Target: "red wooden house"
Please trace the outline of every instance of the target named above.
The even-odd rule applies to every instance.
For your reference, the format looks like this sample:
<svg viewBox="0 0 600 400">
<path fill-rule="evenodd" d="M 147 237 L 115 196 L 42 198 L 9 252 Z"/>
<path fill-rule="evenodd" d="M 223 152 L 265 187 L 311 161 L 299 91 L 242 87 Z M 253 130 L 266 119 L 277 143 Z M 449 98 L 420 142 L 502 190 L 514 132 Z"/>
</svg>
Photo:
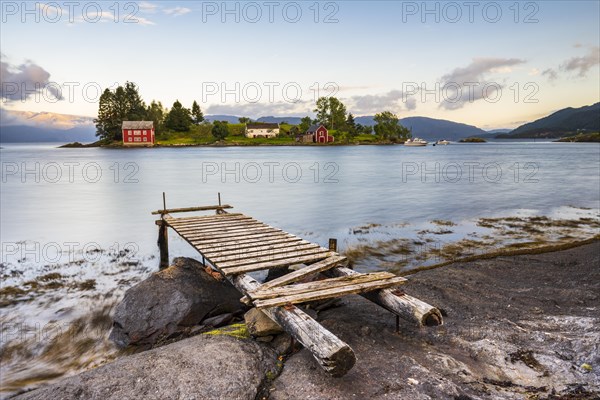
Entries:
<svg viewBox="0 0 600 400">
<path fill-rule="evenodd" d="M 123 121 L 122 126 L 122 131 L 123 145 L 128 146 L 151 146 L 155 144 L 155 133 L 153 123 L 152 121 Z"/>
<path fill-rule="evenodd" d="M 320 124 L 316 124 L 311 126 L 306 133 L 313 136 L 313 142 L 318 143 L 329 143 L 334 142 L 334 137 L 328 133 L 328 131 L 324 125 Z"/>
</svg>

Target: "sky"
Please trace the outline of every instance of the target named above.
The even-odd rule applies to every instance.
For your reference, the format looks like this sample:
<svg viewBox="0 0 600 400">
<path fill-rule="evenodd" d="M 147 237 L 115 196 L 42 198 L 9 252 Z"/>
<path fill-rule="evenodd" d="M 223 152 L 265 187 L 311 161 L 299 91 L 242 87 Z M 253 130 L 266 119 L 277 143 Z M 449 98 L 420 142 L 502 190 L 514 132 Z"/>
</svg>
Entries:
<svg viewBox="0 0 600 400">
<path fill-rule="evenodd" d="M 40 111 L 96 117 L 100 91 L 131 81 L 136 83 L 145 101 L 158 100 L 169 108 L 176 99 L 189 108 L 195 99 L 206 114 L 226 114 L 252 117 L 313 115 L 316 97 L 332 95 L 342 100 L 353 115 L 369 115 L 388 110 L 400 117 L 419 116 L 452 120 L 488 129 L 512 128 L 566 107 L 578 107 L 600 102 L 600 0 L 583 1 L 327 1 L 281 1 L 231 2 L 195 1 L 143 2 L 88 1 L 44 2 L 2 1 L 0 10 L 1 106 L 4 110 Z"/>
</svg>

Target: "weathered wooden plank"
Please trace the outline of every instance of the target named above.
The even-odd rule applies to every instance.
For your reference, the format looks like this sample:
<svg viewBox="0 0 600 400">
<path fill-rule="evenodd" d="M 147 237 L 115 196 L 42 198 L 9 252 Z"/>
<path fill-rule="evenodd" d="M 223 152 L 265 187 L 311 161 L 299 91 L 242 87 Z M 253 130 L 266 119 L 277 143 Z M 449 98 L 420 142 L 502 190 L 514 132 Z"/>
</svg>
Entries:
<svg viewBox="0 0 600 400">
<path fill-rule="evenodd" d="M 287 266 L 297 264 L 305 263 L 322 260 L 323 259 L 335 255 L 335 253 L 328 252 L 326 253 L 321 253 L 299 257 L 289 258 L 279 260 L 256 264 L 247 265 L 239 267 L 223 268 L 219 267 L 225 275 L 233 275 L 243 273 Z"/>
<path fill-rule="evenodd" d="M 219 243 L 232 243 L 237 241 L 242 242 L 254 242 L 269 238 L 271 239 L 280 238 L 280 239 L 291 238 L 294 236 L 284 232 L 268 232 L 270 233 L 255 234 L 245 238 L 234 238 L 230 240 L 217 239 L 213 238 L 196 239 L 192 238 L 188 240 L 185 236 L 184 238 L 195 245 L 202 246 L 212 245 L 216 248 Z"/>
<path fill-rule="evenodd" d="M 368 273 L 350 276 L 345 276 L 325 279 L 304 283 L 294 284 L 272 288 L 265 288 L 261 287 L 255 291 L 246 294 L 253 300 L 261 300 L 287 296 L 329 289 L 333 289 L 370 282 L 392 279 L 398 276 L 388 272 L 376 272 L 374 273 Z"/>
<path fill-rule="evenodd" d="M 187 234 L 199 233 L 206 234 L 217 232 L 225 232 L 235 230 L 249 229 L 263 227 L 271 227 L 267 225 L 259 222 L 249 222 L 251 223 L 233 224 L 225 224 L 218 226 L 208 226 L 208 227 L 201 225 L 181 227 L 173 227 L 178 231 Z"/>
<path fill-rule="evenodd" d="M 238 237 L 250 237 L 255 234 L 266 233 L 277 233 L 275 232 L 283 233 L 283 231 L 270 227 L 263 227 L 261 228 L 255 228 L 231 231 L 215 234 L 190 234 L 182 235 L 189 239 L 193 240 L 212 239 L 216 239 Z"/>
<path fill-rule="evenodd" d="M 218 266 L 222 268 L 238 267 L 253 264 L 272 261 L 280 259 L 291 258 L 321 253 L 324 254 L 329 253 L 329 250 L 318 246 L 316 248 L 291 252 L 285 252 L 281 253 L 244 259 L 238 259 L 231 261 L 220 262 Z"/>
<path fill-rule="evenodd" d="M 258 250 L 254 248 L 248 249 L 252 251 L 243 252 L 239 252 L 232 255 L 216 255 L 210 256 L 212 261 L 220 264 L 225 262 L 247 260 L 259 257 L 267 257 L 265 256 L 273 257 L 282 254 L 294 253 L 305 250 L 318 249 L 321 247 L 317 244 L 307 243 L 309 244 L 300 244 L 289 247 L 272 248 L 267 247 L 266 249 Z"/>
<path fill-rule="evenodd" d="M 263 284 L 259 290 L 263 290 L 280 286 L 286 285 L 293 282 L 296 282 L 316 273 L 329 269 L 347 260 L 346 257 L 336 255 L 331 257 L 297 270 L 287 274 L 279 278 L 277 278 Z"/>
<path fill-rule="evenodd" d="M 208 254 L 224 254 L 228 252 L 233 254 L 264 245 L 285 244 L 292 244 L 304 241 L 300 238 L 291 236 L 292 235 L 278 235 L 273 237 L 269 237 L 257 238 L 253 237 L 244 239 L 225 242 L 220 241 L 215 243 L 204 244 L 206 243 L 201 241 L 204 251 Z"/>
<path fill-rule="evenodd" d="M 171 213 L 188 212 L 200 211 L 217 210 L 229 209 L 234 207 L 227 205 L 216 205 L 214 206 L 206 206 L 194 207 L 180 208 L 166 209 L 154 211 L 151 213 L 154 215 Z"/>
<path fill-rule="evenodd" d="M 173 220 L 169 221 L 170 225 L 177 227 L 202 226 L 208 227 L 211 226 L 218 226 L 226 224 L 230 224 L 242 222 L 260 222 L 252 218 L 244 216 L 239 216 L 235 217 L 228 217 L 216 220 L 208 220 L 200 219 L 183 221 Z M 221 215 L 226 215 L 225 213 Z"/>
<path fill-rule="evenodd" d="M 197 215 L 186 217 L 168 217 L 169 221 L 175 223 L 185 223 L 197 221 L 203 221 L 207 222 L 216 221 L 232 220 L 241 219 L 248 219 L 253 218 L 240 213 L 222 213 L 224 214 L 202 215 Z"/>
<path fill-rule="evenodd" d="M 235 219 L 244 217 L 247 218 L 252 218 L 240 213 L 234 213 L 230 214 L 226 213 L 225 214 L 207 215 L 195 215 L 191 217 L 179 217 L 175 218 L 173 217 L 165 218 L 169 223 L 173 222 L 174 223 L 184 223 L 194 221 L 207 221 L 205 222 L 214 221 L 225 221 L 230 218 Z"/>
<path fill-rule="evenodd" d="M 319 246 L 297 237 L 289 238 L 270 241 L 268 240 L 263 241 L 257 240 L 247 243 L 237 243 L 230 246 L 215 246 L 214 248 L 204 251 L 204 254 L 215 257 L 236 255 L 237 254 L 245 254 L 251 252 L 255 252 L 272 249 L 286 248 L 309 244 Z"/>
<path fill-rule="evenodd" d="M 182 231 L 186 232 L 201 231 L 212 231 L 224 228 L 242 227 L 247 226 L 257 225 L 268 226 L 257 221 L 247 220 L 242 221 L 227 221 L 216 224 L 211 224 L 195 223 L 187 225 L 182 226 L 178 225 L 172 225 L 173 228 Z"/>
<path fill-rule="evenodd" d="M 360 294 L 365 298 L 381 306 L 387 310 L 410 322 L 416 323 L 421 326 L 435 326 L 443 324 L 443 320 L 440 310 L 428 304 L 399 290 L 389 289 L 383 289 Z M 338 267 L 323 271 L 324 275 L 329 276 L 345 276 L 354 275 L 359 273 L 348 268 Z"/>
<path fill-rule="evenodd" d="M 356 359 L 354 353 L 350 347 L 297 307 L 291 306 L 287 307 L 275 307 L 262 309 L 266 315 L 278 324 L 296 340 L 308 349 L 321 367 L 334 377 L 340 377 L 344 375 L 354 366 Z M 245 274 L 227 277 L 235 287 L 243 293 L 254 290 L 260 286 L 259 282 Z"/>
<path fill-rule="evenodd" d="M 339 297 L 344 295 L 353 294 L 397 286 L 406 282 L 406 279 L 401 277 L 395 277 L 382 280 L 362 283 L 354 285 L 349 285 L 336 288 L 326 289 L 286 296 L 278 297 L 272 299 L 260 300 L 254 301 L 254 305 L 258 308 L 280 306 L 288 304 L 295 304 L 330 298 Z"/>
</svg>

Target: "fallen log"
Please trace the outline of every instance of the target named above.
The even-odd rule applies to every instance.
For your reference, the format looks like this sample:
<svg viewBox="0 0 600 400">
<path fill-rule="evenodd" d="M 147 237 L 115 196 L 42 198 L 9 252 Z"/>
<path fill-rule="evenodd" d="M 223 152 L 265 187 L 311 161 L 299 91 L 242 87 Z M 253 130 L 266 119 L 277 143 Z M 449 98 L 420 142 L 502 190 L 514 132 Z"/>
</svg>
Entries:
<svg viewBox="0 0 600 400">
<path fill-rule="evenodd" d="M 334 335 L 297 307 L 292 305 L 264 308 L 262 311 L 311 352 L 322 368 L 334 377 L 340 377 L 344 375 L 354 366 L 356 359 L 354 352 L 349 346 Z M 260 287 L 260 283 L 245 273 L 227 277 L 234 286 L 243 293 L 254 291 Z"/>
<path fill-rule="evenodd" d="M 365 298 L 381 306 L 391 312 L 408 321 L 416 323 L 420 326 L 437 326 L 443 324 L 443 319 L 441 313 L 437 308 L 430 305 L 397 289 L 382 289 L 360 294 Z M 348 268 L 342 267 L 338 267 L 322 272 L 325 276 L 332 277 L 351 276 L 359 273 Z"/>
</svg>

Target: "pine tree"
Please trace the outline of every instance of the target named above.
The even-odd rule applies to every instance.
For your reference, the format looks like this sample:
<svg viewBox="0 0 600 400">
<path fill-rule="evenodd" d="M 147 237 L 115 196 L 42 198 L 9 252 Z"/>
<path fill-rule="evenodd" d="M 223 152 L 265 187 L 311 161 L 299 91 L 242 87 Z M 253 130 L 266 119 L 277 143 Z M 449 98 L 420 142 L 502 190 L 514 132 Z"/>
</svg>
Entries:
<svg viewBox="0 0 600 400">
<path fill-rule="evenodd" d="M 183 107 L 181 103 L 177 99 L 168 113 L 168 114 L 165 120 L 165 127 L 168 129 L 180 132 L 189 131 L 191 125 L 193 121 L 190 110 Z"/>
<path fill-rule="evenodd" d="M 191 113 L 193 120 L 194 124 L 198 124 L 204 121 L 204 117 L 203 112 L 202 112 L 200 107 L 196 101 L 194 101 L 192 106 Z"/>
</svg>

